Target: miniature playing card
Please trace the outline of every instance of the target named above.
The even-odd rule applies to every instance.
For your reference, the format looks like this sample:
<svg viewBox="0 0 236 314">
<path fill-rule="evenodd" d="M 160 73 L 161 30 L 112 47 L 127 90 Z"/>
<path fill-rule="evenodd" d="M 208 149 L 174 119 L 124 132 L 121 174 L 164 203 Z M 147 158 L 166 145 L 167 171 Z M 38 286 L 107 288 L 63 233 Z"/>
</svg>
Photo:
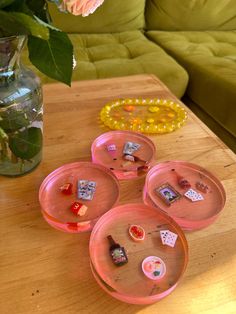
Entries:
<svg viewBox="0 0 236 314">
<path fill-rule="evenodd" d="M 170 246 L 170 247 L 174 247 L 177 239 L 178 237 L 178 235 L 170 231 L 168 231 L 168 233 L 165 239 L 165 243 L 163 244 Z"/>
<path fill-rule="evenodd" d="M 184 195 L 188 198 L 193 202 L 204 200 L 203 196 L 199 193 L 192 189 L 189 189 Z"/>
<path fill-rule="evenodd" d="M 165 243 L 165 241 L 168 234 L 168 230 L 161 230 L 160 233 L 161 238 L 163 246 Z"/>
<path fill-rule="evenodd" d="M 96 182 L 87 180 L 79 180 L 78 183 L 78 197 L 79 199 L 88 200 L 92 200 L 96 189 Z"/>
<path fill-rule="evenodd" d="M 174 247 L 177 239 L 178 237 L 178 235 L 174 233 L 169 230 L 161 230 L 160 232 L 162 243 L 163 245 L 167 245 L 171 247 Z"/>
<path fill-rule="evenodd" d="M 131 155 L 140 148 L 141 145 L 136 143 L 130 142 L 126 142 L 124 146 L 123 153 L 124 154 Z"/>
</svg>

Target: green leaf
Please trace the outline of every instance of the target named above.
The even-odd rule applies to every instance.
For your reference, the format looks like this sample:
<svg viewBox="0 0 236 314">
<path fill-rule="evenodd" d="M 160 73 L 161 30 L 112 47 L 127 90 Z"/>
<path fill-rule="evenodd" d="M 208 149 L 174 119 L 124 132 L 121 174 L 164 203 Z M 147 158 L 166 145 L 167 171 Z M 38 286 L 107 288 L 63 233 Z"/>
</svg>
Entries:
<svg viewBox="0 0 236 314">
<path fill-rule="evenodd" d="M 10 113 L 6 111 L 4 113 L 4 110 L 1 114 L 0 119 L 0 127 L 6 131 L 7 132 L 13 132 L 18 130 L 22 128 L 23 127 L 25 127 L 30 124 L 30 122 L 26 114 L 22 111 L 15 111 Z"/>
<path fill-rule="evenodd" d="M 28 29 L 20 22 L 17 21 L 14 16 L 13 16 L 8 12 L 7 12 L 0 10 L 0 29 L 2 33 L 3 31 L 4 36 L 18 35 L 22 34 L 27 35 L 30 33 Z"/>
<path fill-rule="evenodd" d="M 15 0 L 0 0 L 0 9 L 5 7 L 13 3 Z"/>
<path fill-rule="evenodd" d="M 17 133 L 17 134 L 9 138 L 9 147 L 16 157 L 27 160 L 31 159 L 40 152 L 40 151 L 42 147 L 42 133 L 40 128 L 31 127 L 31 128 L 25 130 Z"/>
<path fill-rule="evenodd" d="M 41 24 L 33 18 L 26 14 L 17 12 L 9 12 L 8 14 L 14 17 L 16 21 L 24 25 L 28 30 L 30 34 L 36 37 L 43 38 L 41 39 L 48 40 L 49 38 L 49 32 L 48 28 Z"/>
<path fill-rule="evenodd" d="M 43 40 L 32 36 L 29 36 L 28 42 L 29 56 L 31 62 L 42 72 L 48 76 L 52 78 L 67 84 L 67 86 L 71 84 L 72 69 L 73 61 L 73 47 L 71 42 L 69 38 L 65 33 L 57 31 L 50 29 L 50 37 L 48 41 Z"/>
</svg>

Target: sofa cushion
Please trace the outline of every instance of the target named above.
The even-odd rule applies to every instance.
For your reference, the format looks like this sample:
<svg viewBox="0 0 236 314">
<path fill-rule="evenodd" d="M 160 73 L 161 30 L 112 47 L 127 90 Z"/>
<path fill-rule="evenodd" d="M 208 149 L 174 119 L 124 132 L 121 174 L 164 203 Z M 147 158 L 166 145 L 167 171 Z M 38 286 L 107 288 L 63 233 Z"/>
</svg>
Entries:
<svg viewBox="0 0 236 314">
<path fill-rule="evenodd" d="M 196 103 L 213 118 L 236 137 L 236 45 L 236 31 L 188 32 L 173 32 L 151 31 L 146 34 L 147 36 L 161 46 L 181 64 L 187 71 L 189 75 L 189 83 L 187 93 L 192 100 Z"/>
<path fill-rule="evenodd" d="M 50 13 L 52 18 L 53 24 L 60 29 L 66 32 L 71 33 L 103 33 L 118 32 L 141 29 L 144 28 L 144 22 L 145 0 L 105 0 L 103 4 L 92 14 L 87 17 L 78 16 L 74 16 L 71 14 L 60 13 L 54 4 L 49 4 Z"/>
<path fill-rule="evenodd" d="M 81 80 L 105 78 L 132 75 L 146 73 L 153 73 L 165 83 L 176 96 L 181 97 L 185 92 L 188 80 L 188 76 L 185 70 L 171 57 L 160 47 L 147 39 L 141 31 L 132 31 L 113 34 L 72 34 L 70 35 L 74 48 L 75 57 L 77 61 L 77 65 L 73 73 L 73 80 Z M 51 80 L 44 77 L 43 82 L 50 82 Z M 27 64 L 30 63 L 26 60 Z"/>
<path fill-rule="evenodd" d="M 97 35 L 93 34 L 70 35 L 75 49 L 75 54 L 78 64 L 73 79 L 76 80 L 93 79 L 114 77 L 132 75 L 144 73 L 150 73 L 154 74 L 162 80 L 170 89 L 173 93 L 179 97 L 183 95 L 186 89 L 188 78 L 186 71 L 161 48 L 147 39 L 140 31 L 135 31 L 131 32 L 125 32 L 117 34 L 101 34 Z"/>
<path fill-rule="evenodd" d="M 146 9 L 146 19 L 147 29 L 152 30 L 162 30 L 173 31 L 180 30 L 184 31 L 191 30 L 236 30 L 236 0 L 147 0 Z"/>
</svg>

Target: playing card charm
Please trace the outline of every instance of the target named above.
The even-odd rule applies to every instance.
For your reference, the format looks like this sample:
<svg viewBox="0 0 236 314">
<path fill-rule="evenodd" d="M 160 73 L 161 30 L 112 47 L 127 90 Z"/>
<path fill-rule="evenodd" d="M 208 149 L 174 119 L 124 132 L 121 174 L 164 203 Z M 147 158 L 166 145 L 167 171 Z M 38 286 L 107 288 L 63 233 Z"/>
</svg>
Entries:
<svg viewBox="0 0 236 314">
<path fill-rule="evenodd" d="M 163 245 L 167 245 L 171 247 L 174 247 L 177 239 L 178 237 L 178 235 L 174 233 L 169 230 L 161 230 L 160 233 L 161 240 Z"/>
<path fill-rule="evenodd" d="M 125 155 L 131 155 L 140 148 L 141 145 L 136 143 L 130 142 L 126 142 L 124 146 L 123 153 Z"/>
<path fill-rule="evenodd" d="M 96 189 L 96 182 L 87 180 L 79 180 L 78 183 L 78 197 L 79 199 L 88 200 L 92 200 Z"/>
<path fill-rule="evenodd" d="M 192 189 L 189 189 L 184 195 L 193 202 L 201 201 L 204 200 L 203 196 L 199 193 Z"/>
</svg>

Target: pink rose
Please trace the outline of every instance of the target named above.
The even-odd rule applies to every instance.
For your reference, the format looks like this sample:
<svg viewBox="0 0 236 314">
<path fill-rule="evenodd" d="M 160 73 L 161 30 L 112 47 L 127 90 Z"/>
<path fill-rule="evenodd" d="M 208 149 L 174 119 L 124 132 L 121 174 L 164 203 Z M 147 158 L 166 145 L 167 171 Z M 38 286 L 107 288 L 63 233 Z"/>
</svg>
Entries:
<svg viewBox="0 0 236 314">
<path fill-rule="evenodd" d="M 83 17 L 88 16 L 88 15 L 93 13 L 104 1 L 105 0 L 63 0 L 61 5 L 61 9 L 65 10 L 73 14 L 74 15 L 82 15 Z"/>
</svg>

